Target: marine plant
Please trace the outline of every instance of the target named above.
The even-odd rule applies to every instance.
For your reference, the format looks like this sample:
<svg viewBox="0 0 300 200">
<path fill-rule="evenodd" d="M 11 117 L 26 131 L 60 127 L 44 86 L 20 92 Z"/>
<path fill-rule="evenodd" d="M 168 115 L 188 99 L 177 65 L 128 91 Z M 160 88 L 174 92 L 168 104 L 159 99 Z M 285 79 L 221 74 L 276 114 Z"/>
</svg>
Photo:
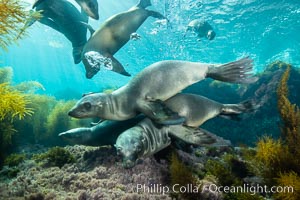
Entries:
<svg viewBox="0 0 300 200">
<path fill-rule="evenodd" d="M 284 143 L 287 144 L 290 153 L 299 158 L 300 154 L 299 143 L 300 145 L 300 111 L 299 107 L 295 104 L 293 104 L 289 101 L 288 96 L 289 91 L 288 90 L 287 81 L 288 81 L 291 68 L 291 66 L 288 66 L 278 86 L 277 92 L 278 96 L 278 108 L 281 118 L 282 122 L 281 129 L 281 133 Z M 297 163 L 295 164 L 299 165 L 300 163 L 300 159 L 297 159 Z M 300 174 L 300 168 L 299 166 L 299 171 L 296 172 Z"/>
<path fill-rule="evenodd" d="M 24 143 L 43 143 L 43 141 L 47 141 L 48 137 L 46 135 L 47 129 L 46 124 L 48 116 L 55 106 L 56 102 L 57 102 L 55 98 L 51 96 L 34 94 L 30 94 L 31 106 L 34 111 L 34 113 L 32 116 L 26 117 L 26 119 L 14 123 L 15 127 L 18 131 L 19 138 L 23 138 Z"/>
<path fill-rule="evenodd" d="M 190 184 L 193 186 L 197 186 L 199 185 L 198 180 L 193 174 L 191 170 L 184 164 L 179 160 L 178 155 L 174 152 L 172 152 L 171 157 L 170 171 L 171 185 L 173 186 L 176 184 L 178 184 L 178 188 L 174 188 L 177 190 L 182 186 L 186 187 L 189 183 Z M 177 196 L 181 199 L 186 199 L 184 200 L 193 199 L 197 199 L 197 194 L 195 193 L 181 193 Z M 176 196 L 177 194 L 172 194 Z"/>
<path fill-rule="evenodd" d="M 29 93 L 33 93 L 37 90 L 41 90 L 45 91 L 45 90 L 44 86 L 40 83 L 36 81 L 24 81 L 26 82 L 22 82 L 17 85 L 15 85 L 15 89 L 19 91 Z"/>
<path fill-rule="evenodd" d="M 3 147 L 11 143 L 11 139 L 13 134 L 15 131 L 12 124 L 13 120 L 16 118 L 20 120 L 25 119 L 23 118 L 27 115 L 32 115 L 33 111 L 32 109 L 28 107 L 30 103 L 30 101 L 27 97 L 27 95 L 20 92 L 16 90 L 11 86 L 7 83 L 1 83 L 0 86 L 0 122 L 1 130 L 0 128 L 1 138 L 1 147 Z"/>
<path fill-rule="evenodd" d="M 37 154 L 33 156 L 33 159 L 38 162 L 45 162 L 50 166 L 56 166 L 61 168 L 63 166 L 68 163 L 74 163 L 75 161 L 75 159 L 73 155 L 68 151 L 62 147 L 56 147 L 58 146 L 50 148 L 46 153 Z"/>
<path fill-rule="evenodd" d="M 5 119 L 5 118 L 11 120 L 12 122 L 14 118 L 22 119 L 27 115 L 31 115 L 34 111 L 30 108 L 28 108 L 29 103 L 30 105 L 30 101 L 27 97 L 27 95 L 20 92 L 16 90 L 11 86 L 7 83 L 1 83 L 0 86 L 0 92 L 1 96 L 0 101 L 0 119 L 1 121 Z"/>
<path fill-rule="evenodd" d="M 241 185 L 242 181 L 240 180 L 246 176 L 247 176 L 248 172 L 246 168 L 244 163 L 238 159 L 235 155 L 231 154 L 226 154 L 221 157 L 221 158 L 217 160 L 213 159 L 210 159 L 206 162 L 205 167 L 207 174 L 215 176 L 217 179 L 219 184 L 223 186 Z"/>
<path fill-rule="evenodd" d="M 1 67 L 0 70 L 0 83 L 11 82 L 13 74 L 13 70 L 12 67 Z"/>
<path fill-rule="evenodd" d="M 25 160 L 26 157 L 25 154 L 13 154 L 9 155 L 9 156 L 5 158 L 4 163 L 4 165 L 6 165 L 10 167 L 13 167 L 18 165 Z"/>
<path fill-rule="evenodd" d="M 281 120 L 280 131 L 281 129 L 281 138 L 277 140 L 269 137 L 261 138 L 257 143 L 257 148 L 256 153 L 250 162 L 256 174 L 263 177 L 266 184 L 270 186 L 274 184 L 280 186 L 292 186 L 294 189 L 293 193 L 281 192 L 276 193 L 272 196 L 276 199 L 299 199 L 300 195 L 300 151 L 298 146 L 300 145 L 300 111 L 297 105 L 291 103 L 288 98 L 289 92 L 287 83 L 290 75 L 291 67 L 290 65 L 286 64 L 286 69 L 282 76 L 277 88 L 277 94 L 278 100 L 277 104 Z"/>
<path fill-rule="evenodd" d="M 0 0 L 0 46 L 1 48 L 6 50 L 9 45 L 14 42 L 15 42 L 16 38 L 19 33 L 20 29 L 20 25 L 25 23 L 28 15 L 28 13 L 23 6 L 21 1 L 17 0 Z"/>
<path fill-rule="evenodd" d="M 61 101 L 56 102 L 55 105 L 48 115 L 45 126 L 46 128 L 46 136 L 50 139 L 55 140 L 55 137 L 57 141 L 59 144 L 60 138 L 57 137 L 58 133 L 65 131 L 69 129 L 75 128 L 88 125 L 90 121 L 89 119 L 85 120 L 80 120 L 72 118 L 68 116 L 68 112 L 75 103 L 75 101 L 74 100 L 66 101 L 61 100 Z"/>
<path fill-rule="evenodd" d="M 290 169 L 292 162 L 291 158 L 292 156 L 288 150 L 287 146 L 284 145 L 281 140 L 276 140 L 272 138 L 268 137 L 263 137 L 257 142 L 256 153 L 250 162 L 252 166 L 251 167 L 252 171 L 258 175 L 264 178 L 265 183 L 271 187 L 280 172 L 284 172 Z"/>
<path fill-rule="evenodd" d="M 276 180 L 276 183 L 280 186 L 285 187 L 287 188 L 286 191 L 284 192 L 280 192 L 275 194 L 275 199 L 286 200 L 299 200 L 300 198 L 300 177 L 294 172 L 292 171 L 288 173 L 280 174 L 279 176 Z M 291 186 L 294 188 L 289 188 L 290 190 L 289 192 L 287 189 Z"/>
<path fill-rule="evenodd" d="M 5 83 L 0 83 L 0 156 L 1 160 L 3 160 L 9 146 L 11 145 L 13 135 L 17 132 L 14 128 L 13 123 L 15 119 L 21 120 L 25 118 L 25 116 L 33 114 L 33 110 L 29 107 L 30 101 L 27 95 L 16 90 L 7 82 L 3 82 Z"/>
</svg>

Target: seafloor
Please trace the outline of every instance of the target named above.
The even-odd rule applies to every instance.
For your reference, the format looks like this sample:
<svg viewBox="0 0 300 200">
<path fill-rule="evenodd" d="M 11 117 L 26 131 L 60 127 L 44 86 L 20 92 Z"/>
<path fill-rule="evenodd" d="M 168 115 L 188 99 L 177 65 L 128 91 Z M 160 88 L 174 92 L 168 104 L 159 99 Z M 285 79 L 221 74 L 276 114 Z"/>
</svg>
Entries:
<svg viewBox="0 0 300 200">
<path fill-rule="evenodd" d="M 147 158 L 131 169 L 124 169 L 121 164 L 121 159 L 117 157 L 113 148 L 107 146 L 103 147 L 89 147 L 77 145 L 64 147 L 76 157 L 76 162 L 72 164 L 66 164 L 62 167 L 50 167 L 46 165 L 42 165 L 32 160 L 26 160 L 17 167 L 21 170 L 15 178 L 11 179 L 5 179 L 6 169 L 1 171 L 0 194 L 0 199 L 32 199 L 57 200 L 61 199 L 66 200 L 82 200 L 86 199 L 97 200 L 104 200 L 121 199 L 125 200 L 168 199 L 173 199 L 167 194 L 163 194 L 159 190 L 150 192 L 143 190 L 137 193 L 137 184 L 140 184 L 151 187 L 153 185 L 163 186 L 169 184 L 169 166 L 167 160 L 161 158 L 159 163 L 153 157 Z M 183 151 L 177 150 L 184 160 L 199 168 L 203 168 L 205 160 L 207 160 L 206 156 L 201 158 L 184 153 Z M 222 199 L 220 194 L 210 194 L 207 192 L 199 192 L 199 199 Z M 206 154 L 204 148 L 202 154 Z M 209 180 L 204 183 L 209 184 Z"/>
</svg>

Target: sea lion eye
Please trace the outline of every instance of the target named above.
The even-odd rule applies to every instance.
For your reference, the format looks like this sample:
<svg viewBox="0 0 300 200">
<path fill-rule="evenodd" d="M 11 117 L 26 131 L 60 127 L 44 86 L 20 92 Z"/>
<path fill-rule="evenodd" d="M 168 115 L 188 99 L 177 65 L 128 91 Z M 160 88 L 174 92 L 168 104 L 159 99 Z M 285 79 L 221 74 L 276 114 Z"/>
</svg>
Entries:
<svg viewBox="0 0 300 200">
<path fill-rule="evenodd" d="M 115 146 L 117 151 L 117 155 L 121 155 L 122 148 L 120 147 Z"/>
<path fill-rule="evenodd" d="M 86 101 L 83 105 L 86 110 L 90 110 L 91 108 L 91 103 L 87 102 Z"/>
</svg>

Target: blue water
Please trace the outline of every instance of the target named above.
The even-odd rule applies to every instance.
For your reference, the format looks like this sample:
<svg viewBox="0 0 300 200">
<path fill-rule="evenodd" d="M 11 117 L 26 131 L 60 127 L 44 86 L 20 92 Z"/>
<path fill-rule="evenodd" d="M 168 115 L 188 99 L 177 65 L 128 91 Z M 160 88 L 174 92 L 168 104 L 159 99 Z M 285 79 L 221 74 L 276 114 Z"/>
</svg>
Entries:
<svg viewBox="0 0 300 200">
<path fill-rule="evenodd" d="M 149 9 L 156 10 L 167 16 L 171 23 L 169 27 L 156 23 L 156 19 L 149 17 L 136 33 L 141 34 L 141 40 L 128 42 L 115 56 L 133 76 L 150 64 L 161 60 L 174 59 L 215 63 L 225 63 L 249 55 L 254 61 L 256 71 L 262 71 L 268 63 L 278 60 L 290 63 L 296 67 L 300 65 L 300 56 L 299 52 L 300 46 L 300 1 L 296 0 L 285 1 L 281 0 L 245 0 L 219 0 L 211 1 L 205 0 L 201 1 L 185 0 L 152 0 L 153 5 Z M 39 81 L 46 89 L 45 93 L 61 98 L 65 97 L 80 98 L 80 94 L 91 91 L 97 91 L 109 88 L 118 88 L 126 83 L 131 79 L 103 69 L 91 80 L 85 79 L 85 72 L 83 64 L 76 65 L 73 63 L 71 43 L 61 34 L 37 22 L 28 31 L 28 36 L 19 41 L 17 45 L 10 46 L 7 52 L 0 52 L 1 66 L 12 66 L 14 70 L 14 82 L 18 83 L 23 81 L 34 80 Z M 137 0 L 117 1 L 100 0 L 99 4 L 100 20 L 90 19 L 89 23 L 97 30 L 105 20 L 112 15 L 127 10 L 138 2 Z M 204 39 L 198 41 L 196 35 L 189 32 L 186 38 L 182 38 L 188 22 L 197 18 L 205 19 L 213 26 L 217 34 L 216 38 L 211 41 Z"/>
</svg>

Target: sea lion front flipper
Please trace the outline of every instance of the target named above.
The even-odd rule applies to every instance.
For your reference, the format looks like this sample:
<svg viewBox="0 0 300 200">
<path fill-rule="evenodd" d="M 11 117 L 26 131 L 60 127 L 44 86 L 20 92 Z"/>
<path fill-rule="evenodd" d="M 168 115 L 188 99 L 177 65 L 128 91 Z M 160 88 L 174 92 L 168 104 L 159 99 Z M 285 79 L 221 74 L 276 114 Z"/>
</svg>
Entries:
<svg viewBox="0 0 300 200">
<path fill-rule="evenodd" d="M 123 66 L 117 59 L 112 56 L 110 57 L 108 58 L 110 58 L 112 62 L 111 61 L 112 66 L 112 69 L 109 69 L 115 72 L 119 73 L 125 76 L 132 76 L 126 71 L 125 70 Z"/>
<path fill-rule="evenodd" d="M 143 113 L 148 117 L 155 121 L 156 123 L 166 125 L 173 125 L 182 124 L 185 120 L 185 118 L 178 115 L 179 114 L 175 112 L 170 109 L 160 100 L 156 100 L 152 101 L 148 101 L 143 103 L 143 106 L 141 106 L 139 111 Z"/>
<path fill-rule="evenodd" d="M 190 127 L 180 125 L 176 125 L 174 126 L 170 126 L 170 134 L 171 138 L 172 136 L 185 142 L 189 144 L 200 146 L 203 146 L 212 144 L 216 142 L 216 139 L 211 135 L 213 134 L 209 134 L 205 131 L 202 130 L 204 129 L 197 129 Z"/>
<path fill-rule="evenodd" d="M 44 17 L 39 20 L 42 24 L 43 24 L 48 26 L 59 32 L 61 32 L 60 28 L 59 27 L 51 18 L 46 18 Z"/>
<path fill-rule="evenodd" d="M 86 27 L 89 31 L 90 32 L 90 36 L 92 36 L 93 35 L 95 31 L 92 26 L 85 22 L 80 21 L 80 23 Z"/>
<path fill-rule="evenodd" d="M 150 17 L 151 16 L 155 18 L 162 19 L 167 19 L 165 16 L 158 12 L 150 10 L 147 10 Z"/>
</svg>

